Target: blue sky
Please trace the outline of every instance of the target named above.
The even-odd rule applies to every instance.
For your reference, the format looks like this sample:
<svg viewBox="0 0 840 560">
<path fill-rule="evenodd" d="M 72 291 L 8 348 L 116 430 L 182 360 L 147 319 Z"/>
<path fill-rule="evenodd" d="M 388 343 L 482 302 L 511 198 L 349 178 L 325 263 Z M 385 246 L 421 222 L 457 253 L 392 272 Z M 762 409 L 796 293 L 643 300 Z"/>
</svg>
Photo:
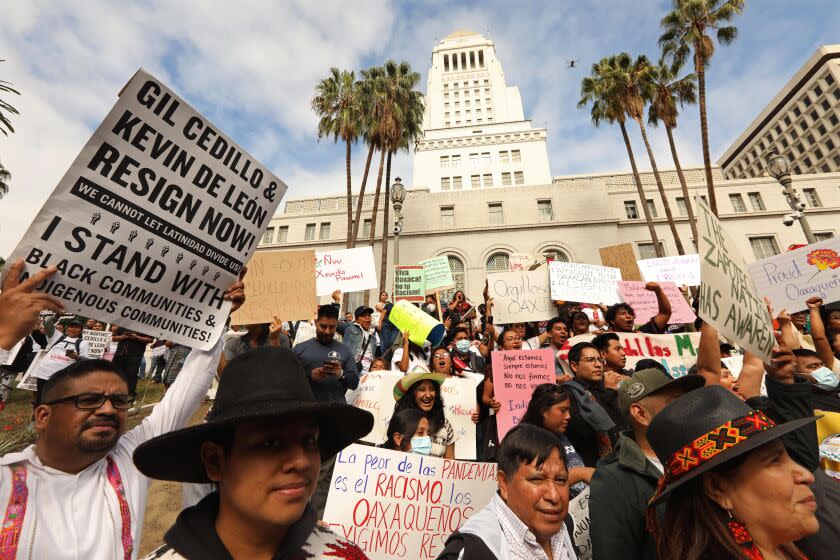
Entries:
<svg viewBox="0 0 840 560">
<path fill-rule="evenodd" d="M 13 82 L 23 95 L 11 99 L 23 114 L 14 121 L 18 133 L 0 140 L 0 159 L 13 175 L 10 194 L 0 202 L 0 255 L 9 254 L 63 173 L 116 99 L 116 93 L 140 65 L 149 69 L 288 183 L 287 200 L 344 191 L 344 148 L 329 141 L 316 142 L 316 120 L 308 105 L 315 84 L 333 66 L 358 70 L 391 59 L 408 61 L 420 74 L 424 92 L 432 47 L 456 28 L 469 28 L 492 38 L 509 84 L 519 86 L 526 112 L 536 126 L 547 126 L 552 174 L 624 171 L 630 167 L 617 128 L 591 126 L 587 112 L 576 108 L 580 80 L 596 59 L 621 51 L 658 57 L 659 20 L 671 4 L 664 0 L 517 1 L 445 2 L 438 0 L 390 2 L 384 0 L 271 2 L 254 0 L 215 2 L 148 0 L 124 3 L 95 0 L 54 2 L 6 0 L 0 44 L 0 78 Z M 741 32 L 734 46 L 720 48 L 707 75 L 712 156 L 716 159 L 820 44 L 840 43 L 840 11 L 836 0 L 747 0 L 746 12 L 735 21 Z M 701 164 L 697 109 L 687 108 L 676 135 L 684 165 Z M 664 131 L 650 131 L 660 168 L 672 166 Z M 394 173 L 411 180 L 411 156 L 402 154 L 394 163 Z M 365 152 L 364 146 L 355 147 L 353 188 L 358 188 Z M 579 70 L 566 69 L 568 59 L 578 59 Z M 633 137 L 639 157 L 643 148 L 636 132 Z"/>
</svg>

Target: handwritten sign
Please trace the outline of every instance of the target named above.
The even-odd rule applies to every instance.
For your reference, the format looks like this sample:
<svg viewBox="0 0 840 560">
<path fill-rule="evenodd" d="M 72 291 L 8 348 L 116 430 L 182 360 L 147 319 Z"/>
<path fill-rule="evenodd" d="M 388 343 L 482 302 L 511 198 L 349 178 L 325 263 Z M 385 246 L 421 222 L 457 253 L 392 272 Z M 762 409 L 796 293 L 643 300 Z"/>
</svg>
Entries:
<svg viewBox="0 0 840 560">
<path fill-rule="evenodd" d="M 495 463 L 479 463 L 430 457 L 355 444 L 343 450 L 337 455 L 323 521 L 341 536 L 356 543 L 371 560 L 416 559 L 434 559 L 441 553 L 448 536 L 489 503 L 497 489 Z"/>
<path fill-rule="evenodd" d="M 424 271 L 423 266 L 417 265 L 398 265 L 394 267 L 394 278 L 393 297 L 395 302 L 403 300 L 411 302 L 424 303 L 426 291 L 425 292 Z"/>
<path fill-rule="evenodd" d="M 420 263 L 423 267 L 424 271 L 424 275 L 425 289 L 427 294 L 433 293 L 444 290 L 455 288 L 454 278 L 446 255 L 440 256 L 425 260 Z"/>
<path fill-rule="evenodd" d="M 141 68 L 122 90 L 118 100 L 57 185 L 7 262 L 26 261 L 26 275 L 55 264 L 60 270 L 37 289 L 62 299 L 67 311 L 193 347 L 209 349 L 222 333 L 231 303 L 223 300 L 224 292 L 250 258 L 286 190 L 286 185 L 165 85 Z"/>
<path fill-rule="evenodd" d="M 551 293 L 551 299 L 558 300 L 610 305 L 621 301 L 617 288 L 617 284 L 622 278 L 620 269 L 588 264 L 552 261 L 549 266 Z"/>
<path fill-rule="evenodd" d="M 548 348 L 543 350 L 528 350 L 496 351 L 492 352 L 493 380 L 496 400 L 502 404 L 497 417 L 497 425 L 499 441 L 503 439 L 505 434 L 520 421 L 526 410 L 535 387 L 543 383 L 555 383 L 554 352 Z"/>
<path fill-rule="evenodd" d="M 556 316 L 556 310 L 550 294 L 549 281 L 547 272 L 544 268 L 533 271 L 503 272 L 487 275 L 489 296 L 494 300 L 493 312 L 494 320 L 498 324 L 546 320 Z"/>
<path fill-rule="evenodd" d="M 827 303 L 840 300 L 840 238 L 832 238 L 750 264 L 748 268 L 751 277 L 760 293 L 769 298 L 774 309 L 778 311 L 784 309 L 791 313 L 807 309 L 805 301 L 812 297 L 820 297 Z"/>
<path fill-rule="evenodd" d="M 376 276 L 372 246 L 365 247 L 318 252 L 316 254 L 315 276 L 316 280 L 316 292 L 318 296 L 329 295 L 338 289 L 346 293 L 373 289 L 379 285 Z"/>
<path fill-rule="evenodd" d="M 618 288 L 624 302 L 632 306 L 636 315 L 635 319 L 636 325 L 643 325 L 658 313 L 658 302 L 654 293 L 645 289 L 645 282 L 631 281 L 619 281 Z M 696 318 L 692 308 L 685 299 L 676 284 L 672 282 L 663 282 L 659 284 L 671 305 L 672 313 L 668 323 L 675 324 L 692 323 Z"/>
<path fill-rule="evenodd" d="M 573 524 L 573 530 L 571 538 L 579 553 L 578 560 L 590 560 L 592 557 L 592 543 L 590 533 L 590 517 L 589 508 L 590 486 L 587 485 L 585 489 L 577 496 L 569 501 L 568 514 L 572 520 Z"/>
<path fill-rule="evenodd" d="M 509 267 L 509 271 L 513 272 L 516 271 L 527 271 L 532 264 L 530 255 L 526 253 L 510 253 L 508 259 Z"/>
<path fill-rule="evenodd" d="M 769 364 L 771 351 L 775 343 L 771 318 L 762 299 L 749 275 L 745 259 L 738 251 L 736 243 L 699 195 L 696 199 L 698 214 L 699 254 L 703 255 L 701 262 L 701 282 L 699 304 L 699 316 L 717 329 L 720 334 L 746 348 Z"/>
<path fill-rule="evenodd" d="M 698 286 L 700 282 L 700 263 L 699 254 L 689 254 L 642 260 L 636 262 L 645 282 L 673 282 L 679 286 Z"/>
<path fill-rule="evenodd" d="M 621 272 L 621 278 L 628 280 L 640 281 L 642 278 L 636 259 L 632 244 L 628 243 L 624 243 L 618 245 L 603 247 L 599 249 L 602 264 L 607 267 L 618 268 Z"/>
<path fill-rule="evenodd" d="M 317 306 L 315 271 L 315 252 L 310 250 L 302 251 L 258 251 L 248 264 L 248 273 L 244 278 L 246 298 L 245 304 L 233 314 L 231 320 L 232 324 L 243 325 L 266 323 L 272 323 L 275 315 L 284 321 L 307 320 L 312 317 Z"/>
<path fill-rule="evenodd" d="M 102 358 L 105 351 L 109 346 L 111 342 L 112 334 L 110 331 L 97 331 L 86 329 L 82 331 L 82 339 L 89 342 L 89 359 L 97 359 Z"/>
</svg>

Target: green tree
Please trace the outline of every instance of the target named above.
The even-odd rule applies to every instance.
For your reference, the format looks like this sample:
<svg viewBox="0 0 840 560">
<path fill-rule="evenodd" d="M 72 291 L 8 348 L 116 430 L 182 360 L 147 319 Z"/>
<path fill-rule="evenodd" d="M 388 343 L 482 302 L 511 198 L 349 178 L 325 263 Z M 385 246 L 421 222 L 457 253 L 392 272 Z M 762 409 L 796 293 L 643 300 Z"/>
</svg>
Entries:
<svg viewBox="0 0 840 560">
<path fill-rule="evenodd" d="M 658 41 L 665 55 L 681 64 L 692 54 L 697 75 L 702 147 L 710 208 L 717 215 L 717 203 L 714 188 L 709 150 L 705 71 L 715 51 L 715 44 L 710 34 L 714 34 L 719 44 L 728 46 L 737 38 L 738 30 L 734 25 L 724 25 L 743 12 L 746 0 L 673 0 L 673 10 L 661 19 L 662 33 Z"/>
<path fill-rule="evenodd" d="M 604 58 L 592 65 L 590 76 L 584 78 L 581 83 L 579 108 L 584 108 L 591 104 L 591 117 L 593 124 L 597 127 L 604 122 L 611 124 L 618 123 L 624 141 L 645 219 L 657 256 L 663 256 L 659 241 L 648 206 L 629 137 L 625 125 L 627 116 L 622 103 L 622 93 L 620 83 L 616 78 L 614 63 L 610 58 Z"/>
<path fill-rule="evenodd" d="M 14 132 L 14 129 L 8 117 L 10 114 L 19 115 L 18 110 L 13 106 L 2 98 L 0 98 L 0 131 L 7 137 L 9 132 Z M 11 83 L 0 79 L 0 93 L 9 93 L 17 95 L 21 95 L 18 91 L 11 87 Z M 5 60 L 0 59 L 0 63 Z"/>
<path fill-rule="evenodd" d="M 679 78 L 681 67 L 675 64 L 667 64 L 664 60 L 660 60 L 651 73 L 651 93 L 648 120 L 651 125 L 656 126 L 661 122 L 665 127 L 674 164 L 680 182 L 693 237 L 695 244 L 698 240 L 697 226 L 692 202 L 674 140 L 673 131 L 676 127 L 679 114 L 679 108 L 696 103 L 696 75 L 692 73 Z"/>
</svg>

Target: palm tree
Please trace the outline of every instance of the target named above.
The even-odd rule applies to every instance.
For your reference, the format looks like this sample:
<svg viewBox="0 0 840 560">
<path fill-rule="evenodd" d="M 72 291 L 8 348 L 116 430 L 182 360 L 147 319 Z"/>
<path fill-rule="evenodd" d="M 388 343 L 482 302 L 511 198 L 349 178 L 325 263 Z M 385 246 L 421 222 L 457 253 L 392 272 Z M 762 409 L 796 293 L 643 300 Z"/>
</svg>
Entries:
<svg viewBox="0 0 840 560">
<path fill-rule="evenodd" d="M 696 103 L 696 75 L 692 73 L 680 78 L 678 76 L 682 67 L 678 65 L 669 65 L 664 60 L 660 60 L 659 64 L 653 68 L 651 75 L 651 93 L 648 122 L 652 125 L 657 127 L 661 120 L 665 127 L 674 164 L 680 182 L 693 237 L 697 244 L 698 236 L 693 207 L 685 178 L 677 152 L 673 135 L 673 130 L 677 127 L 678 107 Z"/>
<path fill-rule="evenodd" d="M 11 174 L 0 162 L 0 200 L 8 193 L 9 187 L 9 183 L 11 179 Z"/>
<path fill-rule="evenodd" d="M 352 199 L 351 164 L 351 145 L 357 141 L 361 125 L 360 118 L 359 95 L 354 72 L 342 71 L 334 67 L 330 69 L 330 75 L 319 82 L 315 90 L 315 95 L 311 102 L 312 108 L 320 118 L 318 126 L 318 137 L 332 136 L 336 143 L 340 138 L 346 145 L 346 194 L 347 216 L 347 247 L 351 247 Z"/>
<path fill-rule="evenodd" d="M 0 98 L 0 131 L 7 137 L 9 132 L 14 132 L 14 129 L 7 115 L 4 115 L 4 111 L 11 114 L 19 115 L 18 110 L 6 101 Z M 0 79 L 0 93 L 11 93 L 16 95 L 20 95 L 18 91 L 11 87 L 11 83 Z M 5 60 L 0 59 L 0 63 Z"/>
<path fill-rule="evenodd" d="M 581 98 L 578 104 L 578 108 L 583 108 L 591 104 L 591 117 L 593 124 L 597 127 L 603 122 L 618 123 L 620 128 L 628 155 L 645 219 L 657 257 L 663 256 L 662 251 L 646 201 L 645 195 L 628 134 L 625 126 L 626 114 L 621 104 L 619 93 L 615 78 L 615 72 L 609 58 L 604 58 L 592 65 L 591 75 L 583 79 L 581 83 Z"/>
<path fill-rule="evenodd" d="M 379 67 L 372 67 L 361 72 L 364 79 L 358 82 L 360 109 L 361 135 L 368 147 L 368 151 L 363 176 L 356 207 L 349 247 L 356 247 L 361 220 L 361 215 L 364 204 L 364 196 L 373 155 L 376 149 L 380 148 L 379 131 L 380 126 L 377 120 L 377 114 L 381 113 L 382 96 L 379 90 L 380 86 L 378 80 L 383 70 Z"/>
<path fill-rule="evenodd" d="M 673 0 L 673 10 L 660 20 L 663 32 L 659 39 L 659 43 L 665 54 L 681 64 L 686 60 L 689 54 L 693 56 L 698 85 L 702 147 L 710 208 L 717 215 L 717 205 L 713 182 L 709 149 L 706 96 L 705 70 L 715 51 L 715 45 L 708 33 L 713 32 L 721 45 L 729 45 L 736 39 L 738 32 L 736 26 L 724 25 L 742 12 L 745 5 L 745 0 Z"/>
<path fill-rule="evenodd" d="M 627 115 L 637 123 L 647 152 L 655 180 L 663 205 L 666 216 L 679 255 L 684 254 L 683 246 L 674 221 L 672 212 L 648 137 L 644 120 L 644 113 L 646 102 L 652 96 L 651 79 L 652 66 L 646 56 L 642 55 L 633 60 L 629 53 L 623 52 L 610 59 L 611 66 L 616 74 L 620 102 Z"/>
</svg>

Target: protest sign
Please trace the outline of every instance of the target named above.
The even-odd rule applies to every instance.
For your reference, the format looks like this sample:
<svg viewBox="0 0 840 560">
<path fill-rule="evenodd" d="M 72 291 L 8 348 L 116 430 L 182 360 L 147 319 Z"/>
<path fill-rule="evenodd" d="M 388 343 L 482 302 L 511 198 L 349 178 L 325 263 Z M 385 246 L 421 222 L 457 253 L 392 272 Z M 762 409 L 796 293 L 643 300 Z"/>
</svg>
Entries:
<svg viewBox="0 0 840 560">
<path fill-rule="evenodd" d="M 261 251 L 256 253 L 248 264 L 248 274 L 244 277 L 246 301 L 231 317 L 231 323 L 237 325 L 246 325 L 272 322 L 276 316 L 285 321 L 308 320 L 313 316 L 317 307 L 315 271 L 315 252 L 310 250 L 301 251 Z"/>
<path fill-rule="evenodd" d="M 491 274 L 487 276 L 489 296 L 494 299 L 493 312 L 495 324 L 548 320 L 556 315 L 556 310 L 550 295 L 547 272 L 544 268 L 533 271 L 503 272 Z"/>
<path fill-rule="evenodd" d="M 24 338 L 19 341 L 12 347 L 6 359 L 1 362 L 0 361 L 0 365 L 9 365 L 13 363 L 17 356 L 23 344 L 26 339 Z"/>
<path fill-rule="evenodd" d="M 749 276 L 745 258 L 738 252 L 736 243 L 704 201 L 698 196 L 696 200 L 698 214 L 699 253 L 702 257 L 701 264 L 701 282 L 699 302 L 699 316 L 718 330 L 719 334 L 737 343 L 769 363 L 771 351 L 776 342 L 773 333 L 772 320 L 762 299 Z"/>
<path fill-rule="evenodd" d="M 394 276 L 393 299 L 395 302 L 405 300 L 405 301 L 421 303 L 425 301 L 425 288 L 423 266 L 417 265 L 398 265 L 394 267 Z"/>
<path fill-rule="evenodd" d="M 700 337 L 700 333 L 663 334 L 659 335 L 636 332 L 631 333 L 621 332 L 616 332 L 626 355 L 626 369 L 633 370 L 639 361 L 646 358 L 660 362 L 670 376 L 676 378 L 686 375 L 691 366 L 696 364 Z M 571 347 L 580 342 L 590 342 L 595 336 L 591 334 L 585 334 L 570 338 L 558 354 L 558 361 L 566 373 L 573 375 L 568 363 L 568 352 Z"/>
<path fill-rule="evenodd" d="M 499 441 L 501 441 L 506 433 L 520 421 L 526 410 L 535 387 L 543 383 L 555 383 L 554 351 L 548 349 L 541 350 L 528 350 L 496 351 L 492 352 L 493 382 L 495 398 L 502 405 L 497 414 L 497 425 Z"/>
<path fill-rule="evenodd" d="M 481 379 L 480 375 L 473 377 L 448 377 L 441 386 L 441 394 L 443 398 L 445 417 L 450 423 L 456 435 L 455 450 L 455 457 L 459 459 L 475 459 L 476 449 L 476 427 L 471 419 L 471 415 L 476 406 L 476 388 Z M 393 387 L 405 375 L 397 371 L 375 371 L 362 375 L 357 389 L 346 392 L 346 403 L 369 411 L 374 417 L 374 425 L 370 433 L 360 439 L 365 442 L 378 445 L 386 441 L 387 427 L 393 414 L 395 402 L 393 395 Z"/>
<path fill-rule="evenodd" d="M 673 282 L 679 286 L 698 286 L 700 282 L 700 263 L 699 254 L 688 254 L 675 256 L 641 260 L 636 262 L 645 282 Z"/>
<path fill-rule="evenodd" d="M 366 290 L 378 287 L 372 247 L 368 246 L 356 248 L 317 252 L 315 266 L 316 292 L 318 296 L 329 295 L 338 290 L 346 293 Z"/>
<path fill-rule="evenodd" d="M 59 182 L 7 262 L 25 260 L 25 277 L 54 264 L 59 270 L 37 289 L 58 297 L 68 311 L 193 347 L 209 349 L 223 332 L 230 305 L 223 296 L 257 246 L 286 189 L 286 185 L 162 83 L 141 68 L 120 92 L 120 97 Z"/>
<path fill-rule="evenodd" d="M 633 281 L 618 281 L 619 292 L 624 302 L 632 306 L 635 313 L 635 324 L 640 325 L 645 324 L 658 313 L 658 302 L 655 294 L 645 289 L 645 282 Z M 696 318 L 694 312 L 674 282 L 660 282 L 660 287 L 670 303 L 672 312 L 668 324 L 692 323 Z"/>
<path fill-rule="evenodd" d="M 32 361 L 19 382 L 17 386 L 18 389 L 33 391 L 37 391 L 37 383 L 36 378 L 31 375 L 39 365 L 39 363 L 43 357 L 47 354 L 47 350 L 39 350 L 35 355 Z"/>
<path fill-rule="evenodd" d="M 497 489 L 495 463 L 479 463 L 438 458 L 354 444 L 337 454 L 323 521 L 341 536 L 356 543 L 371 560 L 416 559 L 434 559 L 441 553 L 448 536 L 489 503 Z"/>
<path fill-rule="evenodd" d="M 527 271 L 531 265 L 531 259 L 529 254 L 525 253 L 512 253 L 508 255 L 509 271 Z"/>
<path fill-rule="evenodd" d="M 110 345 L 112 337 L 112 333 L 109 331 L 97 331 L 86 329 L 82 333 L 82 339 L 88 341 L 89 345 L 89 353 L 88 357 L 91 359 L 97 359 L 102 358 L 105 351 Z"/>
<path fill-rule="evenodd" d="M 832 238 L 787 252 L 750 264 L 748 268 L 751 277 L 760 293 L 770 299 L 773 309 L 777 311 L 784 309 L 791 313 L 807 309 L 805 302 L 812 297 L 820 297 L 827 303 L 840 300 L 840 238 Z"/>
<path fill-rule="evenodd" d="M 551 299 L 558 300 L 610 305 L 621 301 L 618 291 L 617 282 L 622 279 L 620 269 L 588 264 L 557 261 L 552 261 L 549 266 L 551 293 Z"/>
<path fill-rule="evenodd" d="M 405 300 L 395 303 L 388 316 L 389 321 L 401 332 L 408 331 L 410 340 L 421 347 L 427 339 L 433 348 L 439 345 L 446 333 L 444 325 L 439 321 Z"/>
<path fill-rule="evenodd" d="M 587 485 L 585 489 L 574 498 L 569 501 L 568 513 L 573 523 L 573 530 L 570 538 L 578 550 L 578 560 L 590 560 L 592 557 L 592 543 L 590 533 L 590 515 L 589 510 L 590 486 Z"/>
<path fill-rule="evenodd" d="M 602 264 L 607 267 L 618 268 L 621 272 L 621 278 L 627 280 L 641 281 L 642 277 L 636 259 L 632 244 L 628 243 L 624 243 L 618 245 L 603 247 L 599 249 Z"/>
<path fill-rule="evenodd" d="M 447 255 L 440 256 L 425 260 L 420 263 L 423 267 L 424 271 L 425 293 L 429 294 L 453 288 L 455 288 L 455 284 Z"/>
</svg>

